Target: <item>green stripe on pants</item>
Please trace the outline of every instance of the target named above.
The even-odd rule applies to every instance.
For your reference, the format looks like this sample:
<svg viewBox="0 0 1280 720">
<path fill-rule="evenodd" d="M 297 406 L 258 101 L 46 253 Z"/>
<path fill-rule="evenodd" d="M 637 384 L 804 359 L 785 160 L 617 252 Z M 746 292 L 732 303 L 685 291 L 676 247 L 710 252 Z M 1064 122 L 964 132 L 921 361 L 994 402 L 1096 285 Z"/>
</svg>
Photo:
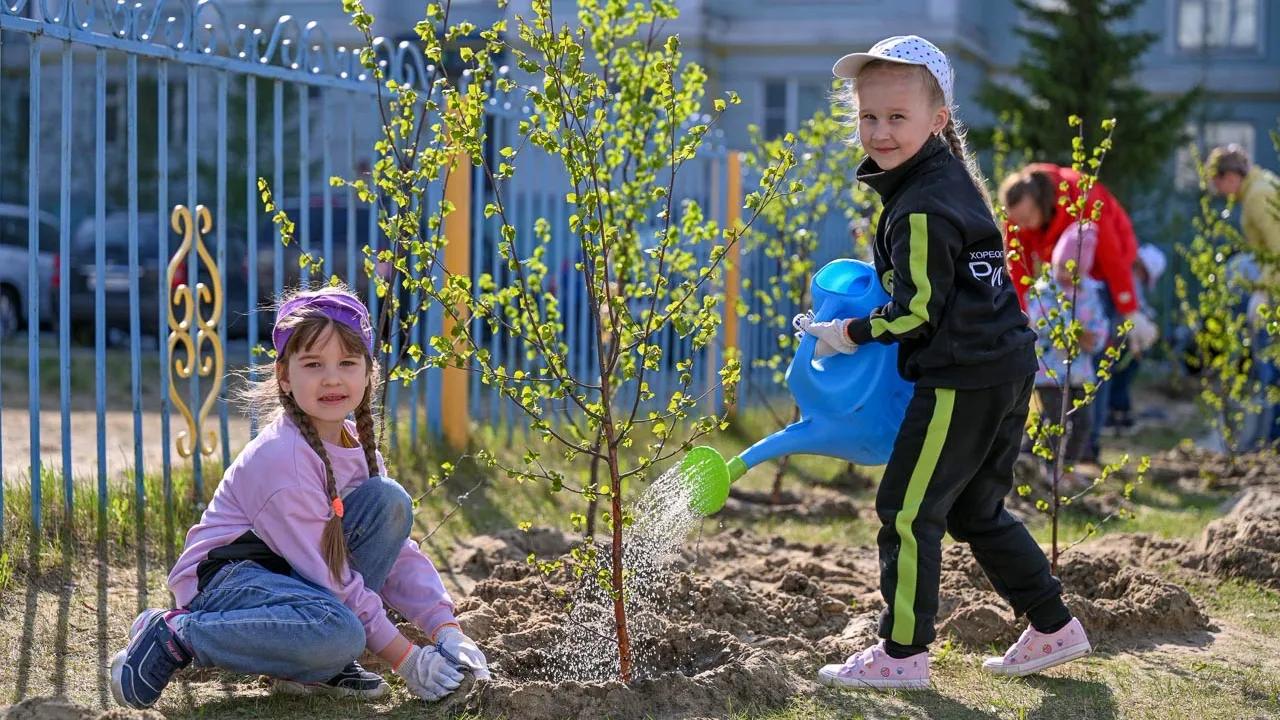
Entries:
<svg viewBox="0 0 1280 720">
<path fill-rule="evenodd" d="M 913 645 L 916 620 L 914 610 L 918 569 L 918 544 L 912 529 L 947 436 L 954 408 L 955 389 L 937 388 L 935 392 L 935 405 L 917 461 L 907 486 L 902 508 L 896 516 L 895 528 L 900 540 L 891 639 L 901 645 Z"/>
</svg>

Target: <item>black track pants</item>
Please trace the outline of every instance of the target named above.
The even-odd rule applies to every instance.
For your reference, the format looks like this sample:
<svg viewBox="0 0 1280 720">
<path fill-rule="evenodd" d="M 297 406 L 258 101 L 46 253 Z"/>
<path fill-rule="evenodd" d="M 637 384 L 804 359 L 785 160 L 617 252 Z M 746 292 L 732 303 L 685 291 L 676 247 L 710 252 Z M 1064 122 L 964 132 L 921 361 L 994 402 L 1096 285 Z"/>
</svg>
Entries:
<svg viewBox="0 0 1280 720">
<path fill-rule="evenodd" d="M 1060 625 L 1070 617 L 1061 601 L 1061 583 L 1051 574 L 1048 559 L 1023 524 L 1006 511 L 1003 500 L 1013 486 L 1013 471 L 1025 426 L 1034 375 L 994 387 L 975 390 L 916 387 L 877 494 L 876 508 L 882 524 L 878 537 L 881 571 L 881 591 L 887 606 L 882 614 L 879 633 L 892 651 L 921 651 L 934 640 L 940 576 L 941 543 L 944 531 L 968 545 L 998 593 L 1010 603 L 1018 616 L 1026 614 L 1037 628 Z"/>
</svg>

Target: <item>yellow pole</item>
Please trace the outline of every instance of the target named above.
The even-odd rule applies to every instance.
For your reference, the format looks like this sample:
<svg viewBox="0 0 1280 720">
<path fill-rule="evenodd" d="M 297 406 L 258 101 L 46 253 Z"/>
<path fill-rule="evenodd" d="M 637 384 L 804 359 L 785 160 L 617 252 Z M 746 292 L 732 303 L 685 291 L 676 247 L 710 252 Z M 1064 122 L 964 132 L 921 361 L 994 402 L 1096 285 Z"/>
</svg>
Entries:
<svg viewBox="0 0 1280 720">
<path fill-rule="evenodd" d="M 453 210 L 445 219 L 445 269 L 451 275 L 470 275 L 471 218 L 471 162 L 467 154 L 459 152 L 455 157 L 455 163 L 447 174 L 445 186 L 445 199 L 453 205 Z M 446 366 L 442 372 L 441 416 L 443 433 L 447 443 L 456 450 L 466 449 L 469 433 L 468 372 L 462 368 Z M 446 311 L 443 324 L 444 336 L 449 337 L 456 324 L 452 316 Z M 459 316 L 466 318 L 466 306 L 459 305 L 455 309 Z"/>
<path fill-rule="evenodd" d="M 737 306 L 741 284 L 740 271 L 741 245 L 735 241 L 726 254 L 724 325 L 724 350 L 726 357 L 731 349 L 735 354 L 738 350 L 738 319 Z M 727 172 L 726 209 L 726 228 L 737 229 L 741 224 L 741 212 L 743 204 L 741 161 L 741 154 L 735 150 L 728 153 Z M 735 404 L 726 404 L 726 411 L 731 414 L 737 410 Z"/>
</svg>

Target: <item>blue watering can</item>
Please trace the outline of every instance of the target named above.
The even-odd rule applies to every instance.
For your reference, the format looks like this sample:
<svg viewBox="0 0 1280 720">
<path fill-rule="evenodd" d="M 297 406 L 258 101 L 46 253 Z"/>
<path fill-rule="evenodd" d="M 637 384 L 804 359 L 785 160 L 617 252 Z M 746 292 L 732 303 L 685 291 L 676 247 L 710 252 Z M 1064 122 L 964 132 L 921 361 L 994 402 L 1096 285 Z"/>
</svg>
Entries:
<svg viewBox="0 0 1280 720">
<path fill-rule="evenodd" d="M 814 360 L 817 339 L 805 334 L 785 375 L 802 419 L 752 445 L 740 455 L 726 462 L 718 451 L 708 446 L 694 447 L 682 461 L 682 479 L 691 492 L 691 505 L 705 516 L 717 512 L 727 500 L 730 485 L 756 465 L 784 455 L 813 454 L 839 458 L 860 465 L 881 465 L 887 462 L 913 390 L 912 384 L 902 379 L 897 370 L 897 345 L 867 344 L 851 355 L 837 354 Z M 815 321 L 863 317 L 890 300 L 869 263 L 841 258 L 822 267 L 811 282 Z"/>
</svg>

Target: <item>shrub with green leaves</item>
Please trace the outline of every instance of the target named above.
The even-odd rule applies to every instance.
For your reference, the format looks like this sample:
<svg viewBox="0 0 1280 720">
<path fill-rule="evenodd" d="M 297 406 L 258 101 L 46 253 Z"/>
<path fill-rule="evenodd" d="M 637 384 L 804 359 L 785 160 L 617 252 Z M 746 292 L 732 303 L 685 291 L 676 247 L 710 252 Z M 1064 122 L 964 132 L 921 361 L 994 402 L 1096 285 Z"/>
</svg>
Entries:
<svg viewBox="0 0 1280 720">
<path fill-rule="evenodd" d="M 1255 330 L 1244 312 L 1251 292 L 1265 289 L 1273 299 L 1280 296 L 1280 288 L 1264 286 L 1262 279 L 1244 268 L 1249 260 L 1261 266 L 1280 264 L 1280 259 L 1249 243 L 1229 219 L 1234 211 L 1234 199 L 1228 197 L 1226 207 L 1219 209 L 1208 191 L 1210 182 L 1209 171 L 1200 159 L 1198 148 L 1190 147 L 1200 181 L 1199 214 L 1193 218 L 1193 239 L 1177 248 L 1188 264 L 1191 276 L 1174 278 L 1183 323 L 1191 332 L 1190 362 L 1197 366 L 1201 389 L 1197 399 L 1205 416 L 1222 437 L 1225 449 L 1233 458 L 1241 448 L 1243 424 L 1263 410 L 1263 405 L 1280 403 L 1280 387 L 1264 385 L 1258 374 L 1260 360 L 1280 361 L 1280 342 L 1257 342 L 1265 335 L 1273 339 L 1280 334 L 1280 322 L 1270 309 L 1262 309 L 1263 324 Z M 1273 143 L 1280 152 L 1280 133 L 1272 132 Z M 1280 214 L 1280 198 L 1273 199 L 1273 211 Z"/>
<path fill-rule="evenodd" d="M 1042 289 L 1048 283 L 1032 282 L 1027 292 L 1027 303 L 1039 305 L 1040 326 L 1034 329 L 1041 334 L 1048 333 L 1052 346 L 1065 361 L 1066 369 L 1048 368 L 1046 373 L 1056 384 L 1053 391 L 1061 393 L 1059 417 L 1040 417 L 1032 429 L 1033 453 L 1048 464 L 1049 499 L 1037 498 L 1036 508 L 1049 516 L 1051 527 L 1051 567 L 1055 573 L 1061 553 L 1095 534 L 1100 526 L 1114 518 L 1132 517 L 1132 494 L 1150 464 L 1146 455 L 1140 460 L 1136 477 L 1125 481 L 1122 490 L 1123 501 L 1099 522 L 1087 524 L 1083 535 L 1063 548 L 1058 535 L 1061 510 L 1101 487 L 1130 461 L 1127 453 L 1114 463 L 1104 465 L 1101 474 L 1085 487 L 1074 489 L 1070 495 L 1064 493 L 1063 478 L 1074 469 L 1065 466 L 1063 454 L 1066 428 L 1073 416 L 1094 411 L 1092 404 L 1097 398 L 1098 385 L 1089 381 L 1083 384 L 1083 397 L 1073 398 L 1069 382 L 1073 364 L 1093 362 L 1083 344 L 1085 329 L 1076 314 L 1076 292 L 1082 279 L 1078 270 L 1079 256 L 1067 262 L 1077 284 L 1070 288 L 1059 288 L 1053 296 L 1045 297 Z M 1068 123 L 1079 130 L 1072 143 L 1072 168 L 1080 174 L 1077 201 L 1069 201 L 1064 184 L 1059 202 L 1082 229 L 1085 224 L 1098 222 L 1102 208 L 1101 200 L 1090 204 L 1088 199 L 1112 143 L 1111 137 L 1116 125 L 1115 119 L 1104 120 L 1100 125 L 1105 135 L 1097 147 L 1086 153 L 1082 118 L 1072 115 Z M 1120 347 L 1133 324 L 1127 320 L 1116 329 L 1117 337 L 1110 343 L 1096 369 L 1100 383 L 1108 380 L 1115 364 L 1121 357 Z M 1021 261 L 1016 241 L 1011 244 L 1009 262 Z M 1030 496 L 1035 491 L 1030 484 L 1022 484 L 1017 489 L 1021 496 Z M 1038 275 L 1047 281 L 1053 271 L 1046 261 Z M 1043 364 L 1043 350 L 1038 344 L 1036 355 Z"/>
<path fill-rule="evenodd" d="M 416 362 L 392 370 L 390 380 L 407 380 L 427 368 L 464 367 L 530 419 L 523 465 L 501 468 L 518 482 L 545 482 L 549 490 L 608 501 L 603 519 L 611 535 L 606 566 L 587 568 L 612 597 L 621 679 L 630 679 L 632 659 L 627 625 L 622 540 L 628 518 L 623 489 L 656 474 L 702 436 L 725 425 L 715 403 L 717 391 L 733 403 L 740 372 L 736 355 L 714 351 L 724 312 L 723 274 L 726 254 L 766 206 L 784 192 L 800 191 L 785 179 L 797 160 L 785 147 L 761 169 L 757 191 L 748 194 L 743 226 L 723 228 L 700 202 L 676 196 L 677 175 L 717 152 L 710 141 L 713 124 L 738 97 L 732 92 L 707 104 L 704 69 L 684 59 L 678 37 L 664 37 L 663 25 L 678 16 L 672 2 L 633 3 L 622 0 L 580 0 L 574 25 L 558 25 L 549 0 L 533 0 L 532 14 L 482 30 L 486 53 L 460 48 L 461 59 L 473 66 L 463 87 L 441 74 L 432 78 L 428 96 L 403 83 L 387 82 L 387 115 L 371 180 L 348 180 L 364 200 L 379 202 L 381 226 L 394 243 L 365 263 L 371 274 L 375 260 L 394 264 L 401 297 L 421 298 L 413 317 L 435 303 L 445 310 L 449 332 L 432 338 L 429 348 L 410 346 L 406 352 Z M 450 173 L 469 174 L 478 165 L 490 190 L 482 213 L 496 228 L 503 275 L 454 273 L 445 265 L 445 220 L 456 208 L 428 192 Z M 565 295 L 550 292 L 549 254 L 556 245 L 575 250 L 574 280 L 583 287 L 590 332 L 569 337 Z M 564 226 L 514 210 L 516 182 L 553 161 L 563 173 L 540 175 L 525 182 L 563 182 Z M 448 22 L 449 5 L 432 4 L 416 30 L 427 59 L 440 66 L 445 47 L 477 28 Z M 489 135 L 485 120 L 490 99 L 528 104 L 513 147 Z M 552 451 L 571 462 L 595 458 L 608 469 L 604 483 L 586 486 L 541 462 Z M 372 17 L 358 0 L 343 2 L 368 44 L 361 56 L 368 70 L 381 73 L 373 48 Z M 514 344 L 520 354 L 505 359 L 489 351 L 480 329 Z M 519 72 L 499 72 L 488 59 L 506 50 Z M 653 378 L 662 372 L 675 373 L 675 386 L 659 398 Z M 660 338 L 674 332 L 683 351 L 671 357 Z M 596 561 L 593 545 L 575 555 L 584 566 Z M 636 462 L 621 450 L 644 444 Z M 575 511 L 572 522 L 585 525 L 586 518 Z M 588 352 L 592 363 L 573 361 Z M 486 452 L 483 463 L 499 462 Z"/>
</svg>

